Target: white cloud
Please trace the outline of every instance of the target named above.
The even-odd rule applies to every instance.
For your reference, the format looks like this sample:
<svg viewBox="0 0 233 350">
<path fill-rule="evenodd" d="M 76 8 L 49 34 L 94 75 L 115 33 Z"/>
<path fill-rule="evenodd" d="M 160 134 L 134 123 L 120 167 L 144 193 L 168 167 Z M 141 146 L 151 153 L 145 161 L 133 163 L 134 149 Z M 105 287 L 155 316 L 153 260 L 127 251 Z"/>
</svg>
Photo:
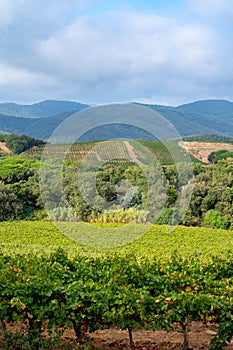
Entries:
<svg viewBox="0 0 233 350">
<path fill-rule="evenodd" d="M 47 1 L 43 0 L 0 0 L 0 27 L 4 28 L 12 24 L 17 23 L 23 25 L 25 20 L 34 23 L 35 29 L 37 24 L 39 23 L 42 25 L 53 27 L 59 26 L 59 24 L 65 23 L 75 17 L 80 11 L 84 11 L 86 9 L 90 6 L 92 0 L 51 0 Z"/>
<path fill-rule="evenodd" d="M 46 85 L 51 85 L 55 84 L 55 80 L 51 77 L 50 76 L 35 72 L 32 72 L 0 63 L 0 86 L 2 87 L 7 86 L 34 87 L 41 84 Z"/>
<path fill-rule="evenodd" d="M 153 90 L 158 93 L 162 90 L 170 90 L 169 84 L 179 77 L 190 79 L 198 79 L 212 74 L 215 70 L 213 43 L 213 38 L 208 29 L 200 25 L 190 25 L 180 24 L 171 19 L 158 17 L 150 14 L 128 13 L 113 13 L 93 20 L 81 18 L 55 36 L 40 42 L 38 48 L 39 55 L 45 67 L 45 61 L 48 72 L 52 72 L 62 80 L 67 82 L 69 80 L 76 85 L 76 89 L 82 89 L 93 96 L 96 92 L 104 95 L 104 91 L 112 97 L 115 89 L 116 94 L 127 94 L 133 98 L 138 94 L 145 94 Z"/>
<path fill-rule="evenodd" d="M 193 12 L 197 11 L 208 16 L 212 16 L 213 14 L 220 15 L 226 15 L 233 14 L 233 0 L 189 0 L 188 6 L 190 10 L 195 11 Z"/>
<path fill-rule="evenodd" d="M 14 95 L 18 87 L 22 86 L 22 94 L 35 96 L 38 90 L 38 99 L 41 99 L 41 94 L 46 97 L 76 99 L 94 103 L 135 100 L 162 101 L 166 103 L 204 97 L 225 97 L 233 87 L 232 59 L 233 49 L 230 34 L 226 32 L 224 16 L 217 16 L 231 11 L 233 0 L 188 0 L 189 8 L 185 7 L 180 14 L 174 13 L 173 17 L 163 17 L 150 13 L 129 12 L 132 10 L 107 13 L 96 15 L 94 9 L 96 3 L 92 0 L 51 0 L 46 2 L 42 0 L 0 0 L 0 86 L 8 86 L 8 92 Z M 93 11 L 91 16 L 85 16 L 85 9 L 93 3 Z M 212 23 L 214 17 L 218 18 L 218 25 Z M 227 27 L 232 30 L 232 22 L 228 21 Z"/>
</svg>

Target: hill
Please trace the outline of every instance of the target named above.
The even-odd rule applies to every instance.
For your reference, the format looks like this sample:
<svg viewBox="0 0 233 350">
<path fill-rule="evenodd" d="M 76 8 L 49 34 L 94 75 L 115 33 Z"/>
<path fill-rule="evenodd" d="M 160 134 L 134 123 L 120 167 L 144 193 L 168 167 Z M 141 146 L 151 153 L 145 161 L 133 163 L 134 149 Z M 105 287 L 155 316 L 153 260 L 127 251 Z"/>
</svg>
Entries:
<svg viewBox="0 0 233 350">
<path fill-rule="evenodd" d="M 177 129 L 181 136 L 195 135 L 200 134 L 222 134 L 230 136 L 233 136 L 233 103 L 225 101 L 227 107 L 223 108 L 224 103 L 219 103 L 215 100 L 211 101 L 206 101 L 198 102 L 176 107 L 172 107 L 153 105 L 144 105 L 158 112 L 170 121 Z M 231 113 L 229 105 L 231 106 L 232 111 Z M 206 114 L 207 110 L 208 110 L 210 114 Z M 216 111 L 211 114 L 211 110 Z"/>
<path fill-rule="evenodd" d="M 174 125 L 181 136 L 200 135 L 199 134 L 233 136 L 233 102 L 225 101 L 211 100 L 213 101 L 200 101 L 176 107 L 142 104 L 138 104 L 158 112 Z M 11 112 L 1 112 L 1 107 L 10 105 L 8 104 L 0 104 L 0 130 L 10 133 L 21 134 L 25 134 L 42 139 L 47 139 L 61 122 L 77 111 L 88 107 L 87 105 L 66 101 L 44 101 L 37 104 L 26 106 L 24 105 L 20 111 L 16 110 L 21 105 L 11 104 Z M 82 137 L 82 141 L 90 141 L 104 139 L 122 138 L 139 139 L 153 139 L 151 135 L 143 130 L 130 125 L 118 124 L 116 125 L 107 125 L 95 128 Z M 14 108 L 15 115 L 8 113 L 13 113 Z M 25 116 L 30 114 L 30 118 Z"/>
<path fill-rule="evenodd" d="M 5 132 L 10 133 L 21 135 L 24 134 L 34 137 L 46 140 L 50 136 L 54 129 L 67 118 L 74 113 L 73 111 L 71 112 L 67 112 L 56 115 L 51 117 L 43 118 L 24 118 L 11 116 L 7 116 L 0 113 L 0 129 Z"/>
<path fill-rule="evenodd" d="M 215 135 L 209 134 L 201 134 L 197 135 L 187 136 L 183 137 L 184 142 L 185 141 L 187 141 L 194 142 L 192 141 L 201 142 L 207 142 L 212 143 L 210 142 L 217 143 L 233 143 L 233 138 L 232 136 L 228 136 L 213 134 Z"/>
<path fill-rule="evenodd" d="M 233 111 L 233 102 L 232 102 L 225 100 L 204 100 L 202 101 L 198 101 L 187 104 L 182 105 L 178 107 L 178 109 L 183 110 L 209 115 L 217 115 L 215 116 L 224 115 L 231 115 L 232 117 Z"/>
<path fill-rule="evenodd" d="M 24 105 L 13 103 L 0 103 L 0 114 L 2 114 L 16 117 L 27 118 L 44 118 L 59 114 L 68 111 L 78 111 L 83 109 L 89 107 L 88 105 L 70 101 L 45 100 L 31 105 Z"/>
</svg>

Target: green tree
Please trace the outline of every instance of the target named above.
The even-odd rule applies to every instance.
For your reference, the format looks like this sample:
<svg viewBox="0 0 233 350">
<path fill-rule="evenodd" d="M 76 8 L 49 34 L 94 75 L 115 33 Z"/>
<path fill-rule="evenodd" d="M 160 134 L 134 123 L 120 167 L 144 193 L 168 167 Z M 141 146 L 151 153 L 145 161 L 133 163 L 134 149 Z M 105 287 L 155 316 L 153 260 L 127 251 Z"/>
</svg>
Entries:
<svg viewBox="0 0 233 350">
<path fill-rule="evenodd" d="M 142 194 L 136 186 L 130 187 L 127 191 L 125 195 L 120 201 L 121 206 L 126 209 L 129 208 L 134 207 L 139 209 L 141 205 L 142 201 Z"/>
<path fill-rule="evenodd" d="M 14 219 L 18 217 L 22 212 L 23 208 L 23 204 L 22 203 L 12 189 L 8 187 L 1 182 L 0 183 L 0 221 L 4 221 L 10 219 Z"/>
</svg>

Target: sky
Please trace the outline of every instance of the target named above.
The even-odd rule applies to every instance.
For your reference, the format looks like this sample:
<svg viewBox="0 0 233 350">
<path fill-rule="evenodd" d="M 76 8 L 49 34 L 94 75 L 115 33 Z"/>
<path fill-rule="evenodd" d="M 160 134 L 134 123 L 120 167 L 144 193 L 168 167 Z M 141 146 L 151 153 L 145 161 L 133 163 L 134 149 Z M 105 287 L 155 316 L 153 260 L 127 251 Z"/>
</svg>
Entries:
<svg viewBox="0 0 233 350">
<path fill-rule="evenodd" d="M 211 99 L 222 99 L 233 100 L 233 0 L 79 0 L 0 0 L 0 102 L 32 103 L 46 99 L 57 99 L 77 101 L 94 105 L 99 104 L 134 101 L 175 106 L 196 100 Z"/>
</svg>

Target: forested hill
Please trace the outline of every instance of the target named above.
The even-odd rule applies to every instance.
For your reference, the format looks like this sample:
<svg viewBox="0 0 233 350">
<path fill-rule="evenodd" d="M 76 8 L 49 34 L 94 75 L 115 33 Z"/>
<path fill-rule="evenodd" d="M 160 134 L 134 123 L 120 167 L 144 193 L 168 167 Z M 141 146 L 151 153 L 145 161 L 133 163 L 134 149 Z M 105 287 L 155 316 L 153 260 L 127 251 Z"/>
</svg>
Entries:
<svg viewBox="0 0 233 350">
<path fill-rule="evenodd" d="M 44 118 L 60 114 L 64 112 L 71 111 L 78 111 L 88 107 L 88 105 L 70 101 L 45 100 L 40 102 L 29 105 L 24 105 L 13 103 L 0 103 L 0 114 L 24 118 Z"/>
<path fill-rule="evenodd" d="M 233 102 L 226 101 L 222 100 L 208 100 L 204 101 L 200 101 L 176 107 L 163 106 L 155 105 L 144 105 L 154 110 L 162 115 L 170 121 L 177 129 L 179 133 L 183 136 L 189 135 L 208 134 L 222 134 L 230 136 L 233 136 Z"/>
<path fill-rule="evenodd" d="M 45 101 L 32 105 L 0 104 L 0 130 L 6 132 L 18 134 L 25 134 L 42 139 L 47 139 L 59 124 L 75 112 L 88 107 L 89 106 L 80 103 L 65 101 Z M 141 105 L 154 110 L 169 120 L 176 128 L 181 136 L 204 134 L 218 134 L 228 136 L 233 136 L 233 102 L 221 100 L 211 100 L 207 101 L 201 101 L 175 107 L 155 105 L 141 104 Z M 85 141 L 92 140 L 117 138 L 146 139 L 150 139 L 151 135 L 133 127 L 128 125 L 111 125 L 95 129 L 89 134 L 84 136 Z"/>
</svg>

